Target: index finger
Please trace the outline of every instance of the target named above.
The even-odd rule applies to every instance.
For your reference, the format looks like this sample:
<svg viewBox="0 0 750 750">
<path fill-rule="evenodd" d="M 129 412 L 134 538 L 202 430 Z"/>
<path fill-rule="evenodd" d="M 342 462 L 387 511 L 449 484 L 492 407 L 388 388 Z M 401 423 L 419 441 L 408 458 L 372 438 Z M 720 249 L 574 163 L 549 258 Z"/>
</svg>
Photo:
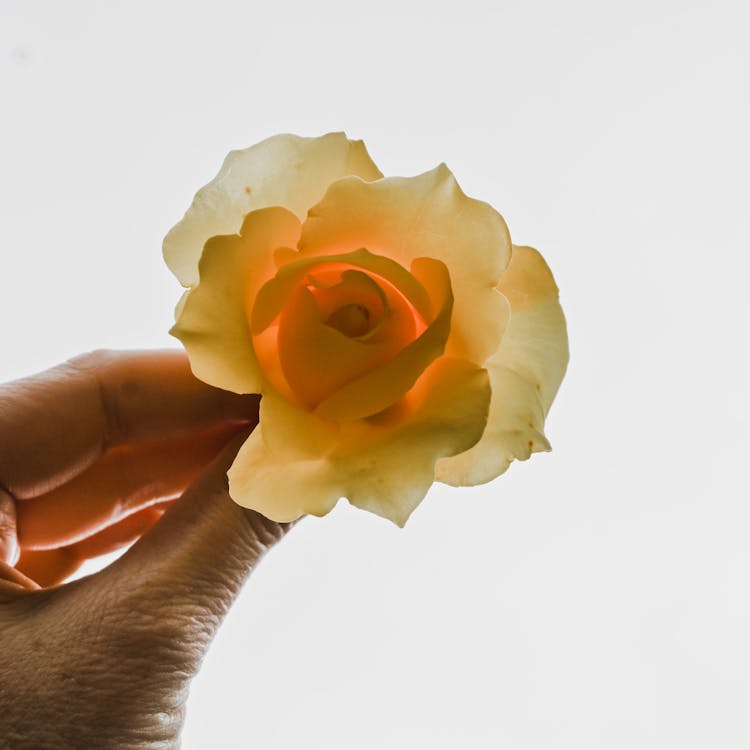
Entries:
<svg viewBox="0 0 750 750">
<path fill-rule="evenodd" d="M 112 446 L 179 436 L 223 422 L 257 422 L 258 396 L 233 394 L 204 384 L 192 375 L 186 355 L 178 350 L 124 352 L 101 351 L 81 356 L 43 373 L 0 386 L 0 486 L 4 486 L 17 498 L 32 497 L 55 488 L 84 470 Z"/>
</svg>

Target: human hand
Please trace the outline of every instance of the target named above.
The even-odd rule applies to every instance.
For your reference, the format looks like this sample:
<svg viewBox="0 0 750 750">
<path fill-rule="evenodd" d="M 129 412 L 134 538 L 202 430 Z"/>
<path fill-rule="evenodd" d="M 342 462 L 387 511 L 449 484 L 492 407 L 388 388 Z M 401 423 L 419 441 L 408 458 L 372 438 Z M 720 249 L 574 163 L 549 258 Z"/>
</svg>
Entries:
<svg viewBox="0 0 750 750">
<path fill-rule="evenodd" d="M 204 385 L 193 377 L 183 353 L 164 352 L 88 354 L 40 375 L 0 386 L 0 747 L 14 750 L 80 748 L 177 748 L 189 684 L 232 601 L 261 555 L 282 537 L 290 525 L 275 523 L 232 502 L 226 489 L 226 471 L 240 445 L 257 423 L 258 396 L 236 396 Z M 57 586 L 84 561 L 139 539 L 121 558 L 95 575 Z"/>
</svg>

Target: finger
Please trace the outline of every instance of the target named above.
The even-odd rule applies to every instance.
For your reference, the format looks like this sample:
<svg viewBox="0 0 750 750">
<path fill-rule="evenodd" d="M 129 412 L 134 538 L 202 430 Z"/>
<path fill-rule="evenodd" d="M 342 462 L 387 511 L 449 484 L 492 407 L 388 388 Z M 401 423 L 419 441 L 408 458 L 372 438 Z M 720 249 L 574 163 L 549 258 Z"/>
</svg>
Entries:
<svg viewBox="0 0 750 750">
<path fill-rule="evenodd" d="M 207 644 L 251 571 L 263 554 L 283 537 L 291 524 L 279 524 L 234 503 L 228 494 L 226 472 L 247 435 L 243 434 L 231 442 L 208 469 L 164 515 L 162 519 L 117 561 L 97 577 L 96 584 L 106 591 L 116 590 L 121 593 L 120 605 L 131 611 L 145 612 L 158 625 L 160 618 L 153 618 L 154 611 L 179 614 L 179 626 L 186 643 Z"/>
<path fill-rule="evenodd" d="M 0 561 L 12 565 L 17 561 L 19 550 L 16 531 L 16 518 L 15 501 L 4 489 L 0 488 Z"/>
<path fill-rule="evenodd" d="M 171 500 L 144 509 L 132 515 L 94 535 L 75 544 L 69 549 L 81 560 L 89 559 L 113 552 L 128 544 L 132 543 L 150 529 L 163 515 L 167 508 L 171 505 Z"/>
<path fill-rule="evenodd" d="M 192 375 L 186 355 L 182 351 L 97 352 L 80 357 L 41 374 L 0 386 L 0 481 L 18 500 L 47 492 L 84 470 L 112 446 L 179 436 L 209 427 L 223 420 L 256 424 L 258 396 L 240 396 L 207 386 Z"/>
<path fill-rule="evenodd" d="M 46 550 L 22 550 L 16 569 L 24 576 L 32 580 L 40 587 L 46 588 L 58 584 L 74 573 L 83 561 L 72 554 L 69 548 L 61 548 Z"/>
<path fill-rule="evenodd" d="M 38 584 L 33 580 L 29 578 L 15 568 L 5 563 L 0 562 L 0 595 L 19 588 L 36 590 L 40 588 Z"/>
<path fill-rule="evenodd" d="M 164 504 L 147 508 L 128 517 L 93 536 L 71 546 L 44 550 L 23 549 L 16 568 L 22 575 L 34 581 L 40 586 L 45 588 L 59 584 L 75 572 L 83 562 L 89 559 L 113 552 L 134 541 L 155 524 L 164 513 Z"/>
<path fill-rule="evenodd" d="M 18 542 L 23 549 L 50 549 L 73 544 L 156 502 L 177 498 L 206 467 L 237 430 L 236 426 L 226 425 L 196 436 L 191 435 L 157 443 L 115 447 L 88 469 L 65 484 L 40 497 L 16 503 Z"/>
</svg>

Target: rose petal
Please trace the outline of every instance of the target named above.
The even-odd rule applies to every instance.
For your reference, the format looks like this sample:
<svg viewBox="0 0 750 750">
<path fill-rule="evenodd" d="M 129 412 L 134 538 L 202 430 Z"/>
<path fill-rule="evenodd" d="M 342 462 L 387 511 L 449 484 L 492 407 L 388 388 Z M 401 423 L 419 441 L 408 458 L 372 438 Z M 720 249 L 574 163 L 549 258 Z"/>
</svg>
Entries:
<svg viewBox="0 0 750 750">
<path fill-rule="evenodd" d="M 260 290 L 254 303 L 251 316 L 251 328 L 254 335 L 261 333 L 277 318 L 292 291 L 306 275 L 322 264 L 342 264 L 346 266 L 366 270 L 384 278 L 403 294 L 426 321 L 430 322 L 432 306 L 428 294 L 424 288 L 406 268 L 389 258 L 371 253 L 365 249 L 360 248 L 355 251 L 342 254 L 326 254 L 321 257 L 302 257 L 296 253 L 297 260 L 284 264 L 273 279 L 267 282 Z M 278 251 L 274 257 L 280 256 Z"/>
<path fill-rule="evenodd" d="M 377 371 L 383 363 L 390 359 L 405 345 L 401 339 L 395 338 L 375 343 L 364 342 L 347 336 L 323 322 L 313 294 L 306 286 L 300 286 L 290 296 L 282 312 L 278 329 L 277 344 L 279 361 L 286 381 L 301 404 L 308 408 L 314 408 L 344 385 L 368 372 Z"/>
<path fill-rule="evenodd" d="M 412 273 L 427 291 L 434 308 L 434 318 L 420 336 L 394 356 L 390 361 L 342 387 L 318 406 L 316 411 L 322 418 L 331 419 L 353 420 L 376 414 L 394 403 L 410 389 L 430 363 L 443 354 L 449 334 L 453 302 L 450 275 L 442 262 L 429 258 L 416 258 L 412 264 Z"/>
<path fill-rule="evenodd" d="M 542 255 L 531 247 L 513 246 L 513 261 L 501 280 L 498 289 L 508 300 L 511 306 L 513 325 L 503 340 L 499 355 L 507 365 L 524 377 L 537 385 L 545 415 L 551 406 L 566 370 L 569 357 L 568 342 L 565 318 L 559 303 L 559 291 L 552 274 Z"/>
<path fill-rule="evenodd" d="M 296 244 L 300 229 L 300 221 L 284 208 L 268 208 L 252 212 L 245 218 L 240 235 L 213 236 L 206 244 L 200 263 L 200 282 L 183 297 L 178 308 L 178 320 L 170 332 L 182 341 L 188 353 L 194 374 L 206 383 L 239 393 L 260 392 L 262 384 L 262 376 L 253 347 L 247 316 L 247 302 L 255 297 L 259 286 L 274 273 L 273 251 L 280 246 Z"/>
<path fill-rule="evenodd" d="M 511 318 L 498 352 L 486 363 L 492 387 L 492 399 L 486 432 L 478 443 L 468 451 L 453 457 L 441 459 L 437 464 L 436 475 L 438 480 L 455 486 L 481 484 L 503 473 L 514 459 L 525 460 L 534 452 L 549 450 L 550 446 L 543 433 L 544 419 L 565 373 L 568 360 L 568 346 L 565 319 L 558 300 L 558 290 L 550 270 L 540 254 L 532 248 L 514 246 L 511 262 L 498 287 L 511 304 Z"/>
<path fill-rule="evenodd" d="M 262 334 L 265 326 L 280 314 L 277 338 L 279 368 L 267 361 L 267 355 L 276 356 L 256 338 L 256 346 L 262 366 L 272 384 L 281 392 L 294 394 L 296 402 L 307 408 L 316 408 L 319 415 L 327 419 L 359 419 L 380 412 L 403 396 L 432 361 L 443 353 L 449 333 L 453 298 L 448 271 L 440 261 L 427 258 L 414 259 L 410 274 L 390 260 L 361 251 L 340 256 L 328 256 L 329 260 L 360 260 L 365 267 L 376 268 L 410 289 L 415 297 L 425 294 L 425 301 L 419 302 L 429 323 L 412 342 L 404 337 L 414 331 L 413 318 L 407 331 L 403 317 L 409 314 L 388 289 L 393 316 L 372 339 L 362 340 L 353 339 L 324 324 L 313 294 L 305 284 L 311 274 L 326 273 L 327 264 L 290 264 L 281 269 L 275 279 L 265 285 L 259 294 L 252 315 L 252 330 Z M 284 382 L 277 382 L 280 369 Z"/>
<path fill-rule="evenodd" d="M 285 206 L 303 221 L 309 208 L 320 199 L 331 182 L 346 175 L 356 175 L 366 180 L 374 180 L 383 176 L 370 158 L 362 141 L 349 141 L 343 133 L 331 133 L 318 138 L 303 138 L 291 135 L 276 135 L 247 149 L 230 152 L 217 176 L 197 193 L 184 217 L 167 235 L 162 246 L 166 263 L 184 286 L 192 286 L 198 282 L 198 262 L 205 243 L 211 236 L 237 233 L 245 215 L 251 211 L 270 206 Z"/>
<path fill-rule="evenodd" d="M 356 269 L 348 269 L 332 274 L 320 273 L 311 275 L 312 291 L 322 320 L 350 336 L 355 337 L 367 336 L 369 341 L 374 328 L 379 326 L 390 307 L 386 293 L 374 279 L 363 271 Z M 366 310 L 366 316 L 357 316 L 358 326 L 352 322 L 351 310 L 357 308 Z"/>
<path fill-rule="evenodd" d="M 311 209 L 303 226 L 299 248 L 302 257 L 338 254 L 364 247 L 374 253 L 391 257 L 406 268 L 417 257 L 429 257 L 442 261 L 450 270 L 454 296 L 453 324 L 445 354 L 469 359 L 480 365 L 497 350 L 503 331 L 504 305 L 495 288 L 510 258 L 511 244 L 505 221 L 490 205 L 465 196 L 447 166 L 441 165 L 434 170 L 413 178 L 386 178 L 370 184 L 356 178 L 343 178 L 332 184 L 322 201 Z"/>
<path fill-rule="evenodd" d="M 399 405 L 397 416 L 339 424 L 328 422 L 292 405 L 274 393 L 267 394 L 261 403 L 260 427 L 246 440 L 229 472 L 230 495 L 241 505 L 258 511 L 275 521 L 291 521 L 305 514 L 324 515 L 344 496 L 353 504 L 389 519 L 402 526 L 427 492 L 433 480 L 435 460 L 463 451 L 478 440 L 484 428 L 490 397 L 489 381 L 486 371 L 464 360 L 441 358 L 429 366 L 416 386 Z"/>
</svg>

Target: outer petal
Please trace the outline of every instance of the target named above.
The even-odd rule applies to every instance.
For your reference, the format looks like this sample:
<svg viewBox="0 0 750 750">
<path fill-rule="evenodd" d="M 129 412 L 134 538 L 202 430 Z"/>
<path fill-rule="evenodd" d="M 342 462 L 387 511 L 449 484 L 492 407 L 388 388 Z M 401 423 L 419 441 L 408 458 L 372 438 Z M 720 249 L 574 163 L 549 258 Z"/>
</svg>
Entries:
<svg viewBox="0 0 750 750">
<path fill-rule="evenodd" d="M 374 253 L 391 257 L 407 268 L 416 257 L 428 257 L 441 260 L 450 271 L 455 300 L 451 335 L 446 350 L 446 355 L 469 359 L 480 365 L 497 350 L 505 325 L 505 305 L 495 288 L 510 258 L 511 242 L 504 220 L 490 205 L 465 196 L 447 166 L 441 165 L 434 170 L 413 178 L 387 178 L 370 184 L 355 178 L 344 178 L 332 184 L 322 201 L 311 209 L 304 224 L 299 246 L 301 256 L 342 253 L 364 247 Z"/>
<path fill-rule="evenodd" d="M 241 505 L 252 508 L 277 521 L 290 521 L 306 513 L 323 516 L 343 496 L 353 504 L 387 518 L 402 526 L 425 495 L 434 479 L 434 466 L 438 458 L 465 450 L 479 439 L 484 428 L 490 396 L 487 372 L 464 360 L 441 358 L 432 364 L 393 415 L 385 413 L 381 418 L 336 425 L 295 407 L 272 393 L 263 396 L 260 428 L 253 433 L 242 448 L 229 472 L 230 494 Z"/>
<path fill-rule="evenodd" d="M 200 283 L 184 295 L 178 306 L 176 323 L 170 332 L 182 341 L 189 355 L 192 370 L 198 378 L 209 384 L 239 393 L 260 392 L 263 378 L 254 352 L 248 321 L 247 307 L 259 288 L 275 271 L 273 252 L 280 246 L 296 244 L 300 230 L 300 221 L 286 209 L 275 207 L 252 212 L 245 218 L 241 235 L 217 236 L 208 241 L 200 261 Z"/>
<path fill-rule="evenodd" d="M 436 475 L 438 480 L 453 485 L 471 485 L 484 483 L 503 473 L 514 459 L 526 460 L 532 453 L 551 449 L 543 433 L 544 419 L 565 373 L 568 360 L 568 344 L 565 319 L 558 300 L 558 290 L 550 270 L 541 255 L 532 248 L 514 246 L 512 260 L 498 287 L 511 305 L 511 318 L 498 352 L 486 364 L 491 380 L 492 398 L 487 428 L 481 440 L 467 452 L 438 461 Z"/>
<path fill-rule="evenodd" d="M 211 236 L 237 233 L 244 218 L 250 211 L 270 206 L 285 206 L 303 221 L 309 208 L 320 199 L 331 182 L 347 175 L 355 175 L 366 180 L 374 180 L 383 176 L 370 158 L 362 141 L 349 141 L 343 133 L 331 133 L 318 138 L 304 138 L 292 135 L 276 135 L 247 149 L 230 152 L 217 176 L 197 193 L 185 216 L 167 235 L 162 246 L 166 263 L 184 286 L 192 286 L 198 282 L 198 262 L 204 245 Z"/>
</svg>

